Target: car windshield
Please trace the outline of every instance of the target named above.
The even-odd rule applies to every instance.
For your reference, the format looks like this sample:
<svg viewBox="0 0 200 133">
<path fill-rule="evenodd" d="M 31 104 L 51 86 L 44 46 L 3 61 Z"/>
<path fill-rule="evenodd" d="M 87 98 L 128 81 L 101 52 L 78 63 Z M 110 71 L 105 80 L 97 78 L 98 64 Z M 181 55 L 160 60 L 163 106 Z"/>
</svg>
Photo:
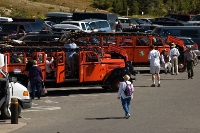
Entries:
<svg viewBox="0 0 200 133">
<path fill-rule="evenodd" d="M 139 24 L 144 24 L 145 22 L 143 20 L 135 18 L 134 20 Z"/>
<path fill-rule="evenodd" d="M 161 33 L 160 34 L 161 30 L 162 29 L 156 28 L 155 27 L 151 33 L 153 35 L 160 35 Z"/>
<path fill-rule="evenodd" d="M 185 45 L 194 45 L 195 43 L 193 40 L 189 39 L 180 39 L 183 40 Z"/>
<path fill-rule="evenodd" d="M 200 21 L 200 15 L 197 15 L 195 16 L 190 20 L 193 21 Z"/>
<path fill-rule="evenodd" d="M 194 46 L 195 42 L 191 39 L 180 39 L 184 41 L 185 46 L 190 45 L 191 45 L 191 49 L 194 50 L 196 50 Z"/>
</svg>

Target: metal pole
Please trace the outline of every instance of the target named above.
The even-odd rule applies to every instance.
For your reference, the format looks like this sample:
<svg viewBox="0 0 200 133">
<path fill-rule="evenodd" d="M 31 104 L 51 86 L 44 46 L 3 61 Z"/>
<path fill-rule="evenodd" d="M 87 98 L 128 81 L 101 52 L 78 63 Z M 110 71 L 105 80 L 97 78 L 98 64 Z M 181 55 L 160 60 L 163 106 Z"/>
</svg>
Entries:
<svg viewBox="0 0 200 133">
<path fill-rule="evenodd" d="M 5 59 L 5 72 L 8 72 L 7 68 L 7 64 L 8 60 L 7 62 L 8 59 L 6 54 Z"/>
<path fill-rule="evenodd" d="M 127 18 L 128 16 L 128 6 L 127 8 Z"/>
<path fill-rule="evenodd" d="M 11 98 L 11 124 L 18 124 L 18 99 L 16 98 Z"/>
</svg>

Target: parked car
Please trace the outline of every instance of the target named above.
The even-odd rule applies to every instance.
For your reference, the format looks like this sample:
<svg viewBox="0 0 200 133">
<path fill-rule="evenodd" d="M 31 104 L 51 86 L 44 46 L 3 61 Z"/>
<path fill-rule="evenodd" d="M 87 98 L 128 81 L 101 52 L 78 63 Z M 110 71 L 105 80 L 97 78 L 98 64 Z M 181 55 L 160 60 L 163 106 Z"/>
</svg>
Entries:
<svg viewBox="0 0 200 133">
<path fill-rule="evenodd" d="M 19 83 L 13 80 L 17 78 L 11 78 L 8 73 L 2 70 L 2 67 L 5 65 L 1 63 L 5 61 L 4 60 L 4 56 L 0 56 L 1 64 L 0 65 L 0 85 L 0 104 L 1 116 L 6 119 L 9 118 L 11 118 L 11 114 L 10 108 L 11 98 L 17 98 L 18 100 L 18 115 L 20 115 L 22 109 L 28 109 L 32 107 L 32 101 L 30 97 L 29 92 L 26 87 Z"/>
<path fill-rule="evenodd" d="M 16 17 L 12 18 L 13 20 L 13 22 L 33 22 L 37 23 L 41 25 L 43 30 L 51 30 L 51 26 L 45 23 L 43 19 L 35 18 L 14 18 Z"/>
<path fill-rule="evenodd" d="M 11 22 L 13 21 L 13 19 L 8 17 L 0 17 L 0 23 Z"/>
<path fill-rule="evenodd" d="M 75 32 L 83 30 L 78 26 L 70 24 L 56 24 L 51 26 L 53 34 L 57 34 L 61 35 L 67 32 Z"/>
<path fill-rule="evenodd" d="M 193 14 L 168 14 L 163 17 L 166 17 L 173 18 L 180 21 L 185 21 L 186 22 L 191 20 L 195 15 Z"/>
<path fill-rule="evenodd" d="M 97 29 L 93 29 L 93 28 L 88 22 L 80 21 L 62 21 L 61 24 L 69 24 L 74 25 L 80 27 L 81 30 L 85 32 L 90 32 L 88 33 L 93 32 L 97 32 L 98 30 Z"/>
<path fill-rule="evenodd" d="M 122 28 L 131 28 L 132 23 L 133 24 L 137 25 L 138 24 L 134 19 L 126 17 L 118 17 L 118 19 L 120 22 L 122 26 Z"/>
<path fill-rule="evenodd" d="M 14 39 L 17 39 L 25 35 L 26 34 L 35 34 L 39 33 L 42 29 L 42 26 L 40 24 L 33 22 L 10 22 L 6 23 L 0 24 L 0 41 L 6 41 Z"/>
<path fill-rule="evenodd" d="M 151 33 L 153 35 L 158 35 L 162 37 L 162 38 L 166 38 L 168 35 L 180 37 L 190 37 L 193 41 L 197 43 L 199 49 L 200 47 L 200 27 L 198 26 L 158 26 L 160 27 L 156 27 Z"/>
<path fill-rule="evenodd" d="M 141 20 L 147 23 L 151 23 L 155 20 L 152 18 L 140 18 Z"/>
<path fill-rule="evenodd" d="M 88 22 L 86 23 L 90 24 L 90 26 L 94 29 L 99 30 L 97 31 L 110 32 L 112 31 L 110 25 L 107 20 L 92 19 L 87 19 L 85 20 L 81 20 L 84 22 Z"/>
<path fill-rule="evenodd" d="M 106 20 L 108 21 L 110 25 L 112 30 L 115 30 L 115 20 L 118 18 L 116 14 L 112 13 L 108 13 L 96 12 L 74 12 L 73 15 L 72 19 L 75 21 L 78 21 L 88 19 L 99 19 Z"/>
<path fill-rule="evenodd" d="M 73 13 L 63 12 L 48 12 L 48 13 L 44 15 L 47 17 L 44 21 L 49 21 L 55 24 L 59 24 L 63 21 L 72 20 L 72 17 Z"/>
<path fill-rule="evenodd" d="M 187 37 L 176 37 L 184 41 L 185 46 L 191 46 L 191 50 L 193 50 L 196 54 L 199 60 L 200 58 L 200 52 L 198 48 L 198 45 L 191 39 L 193 38 Z"/>
</svg>

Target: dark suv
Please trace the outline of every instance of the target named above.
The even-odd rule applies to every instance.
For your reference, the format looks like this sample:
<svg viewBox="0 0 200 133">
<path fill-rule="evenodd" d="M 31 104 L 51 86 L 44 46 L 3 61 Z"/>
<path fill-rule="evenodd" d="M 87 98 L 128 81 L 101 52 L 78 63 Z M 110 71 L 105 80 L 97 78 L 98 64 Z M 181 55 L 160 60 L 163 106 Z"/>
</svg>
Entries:
<svg viewBox="0 0 200 133">
<path fill-rule="evenodd" d="M 6 41 L 14 39 L 17 39 L 25 35 L 26 34 L 35 34 L 39 33 L 42 29 L 42 26 L 40 24 L 33 22 L 10 22 L 6 23 L 0 24 L 0 41 Z"/>
</svg>

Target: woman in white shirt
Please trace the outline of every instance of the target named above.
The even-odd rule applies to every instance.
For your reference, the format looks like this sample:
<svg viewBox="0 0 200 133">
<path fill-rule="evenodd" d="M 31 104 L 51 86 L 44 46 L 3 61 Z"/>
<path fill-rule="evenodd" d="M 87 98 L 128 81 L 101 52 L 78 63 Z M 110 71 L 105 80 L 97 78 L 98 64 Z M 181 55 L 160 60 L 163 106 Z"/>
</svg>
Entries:
<svg viewBox="0 0 200 133">
<path fill-rule="evenodd" d="M 127 120 L 130 116 L 130 102 L 133 97 L 133 94 L 130 96 L 126 96 L 124 91 L 126 88 L 127 84 L 131 84 L 132 89 L 132 93 L 134 90 L 133 84 L 128 80 L 130 79 L 129 75 L 126 75 L 123 77 L 125 81 L 124 82 L 120 82 L 119 85 L 118 96 L 118 100 L 121 99 L 123 110 L 124 108 L 125 113 L 125 117 Z"/>
</svg>

